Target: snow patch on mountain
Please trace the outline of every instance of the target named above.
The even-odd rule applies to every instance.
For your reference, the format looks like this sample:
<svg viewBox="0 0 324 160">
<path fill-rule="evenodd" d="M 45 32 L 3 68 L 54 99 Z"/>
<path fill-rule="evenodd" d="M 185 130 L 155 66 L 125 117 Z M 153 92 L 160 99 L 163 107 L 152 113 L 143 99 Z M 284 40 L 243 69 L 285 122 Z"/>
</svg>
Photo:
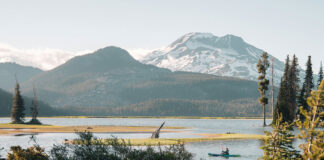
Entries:
<svg viewBox="0 0 324 160">
<path fill-rule="evenodd" d="M 256 65 L 263 51 L 247 43 L 240 37 L 232 35 L 227 35 L 220 37 L 218 37 L 210 33 L 206 33 L 192 32 L 194 33 L 189 33 L 179 38 L 168 46 L 164 48 L 153 51 L 148 54 L 139 60 L 143 63 L 155 65 L 156 66 L 169 69 L 173 71 L 186 71 L 204 73 L 212 74 L 222 76 L 230 76 L 253 80 L 257 80 L 258 75 Z M 274 63 L 275 83 L 278 84 L 283 73 L 284 63 L 269 54 L 269 60 L 274 59 Z"/>
</svg>

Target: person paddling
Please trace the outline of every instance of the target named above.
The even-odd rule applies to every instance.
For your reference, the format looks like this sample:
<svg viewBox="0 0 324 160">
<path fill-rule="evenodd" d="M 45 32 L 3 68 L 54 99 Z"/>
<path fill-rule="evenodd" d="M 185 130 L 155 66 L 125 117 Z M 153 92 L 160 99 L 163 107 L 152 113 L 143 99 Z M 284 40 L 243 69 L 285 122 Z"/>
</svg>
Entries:
<svg viewBox="0 0 324 160">
<path fill-rule="evenodd" d="M 221 154 L 224 155 L 229 155 L 229 150 L 226 146 L 226 150 L 224 152 L 223 150 Z"/>
</svg>

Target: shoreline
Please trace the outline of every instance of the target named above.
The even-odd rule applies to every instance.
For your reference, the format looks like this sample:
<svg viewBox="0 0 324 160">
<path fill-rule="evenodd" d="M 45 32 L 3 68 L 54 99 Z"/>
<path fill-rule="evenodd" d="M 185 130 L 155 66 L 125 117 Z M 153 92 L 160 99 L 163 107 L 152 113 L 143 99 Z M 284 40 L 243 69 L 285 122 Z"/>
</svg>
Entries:
<svg viewBox="0 0 324 160">
<path fill-rule="evenodd" d="M 47 117 L 37 117 L 40 119 L 60 118 L 86 118 L 103 118 L 122 119 L 160 119 L 224 119 L 247 120 L 261 120 L 264 118 L 262 117 L 208 117 L 190 116 L 49 116 Z M 272 120 L 272 118 L 267 117 L 266 120 Z M 11 118 L 9 117 L 0 117 L 0 119 L 3 118 Z M 28 118 L 32 118 L 30 117 L 25 117 Z"/>
<path fill-rule="evenodd" d="M 18 124 L 13 124 L 3 123 L 1 124 L 0 125 L 0 136 L 5 135 L 31 134 L 46 133 L 74 133 L 77 131 L 84 131 L 86 130 L 95 133 L 151 133 L 155 131 L 158 127 L 159 126 L 111 126 L 97 125 L 75 126 L 64 126 L 44 125 L 40 125 Z M 163 130 L 160 132 L 182 132 L 181 128 L 182 129 L 189 129 L 186 127 L 181 127 L 165 126 Z"/>
</svg>

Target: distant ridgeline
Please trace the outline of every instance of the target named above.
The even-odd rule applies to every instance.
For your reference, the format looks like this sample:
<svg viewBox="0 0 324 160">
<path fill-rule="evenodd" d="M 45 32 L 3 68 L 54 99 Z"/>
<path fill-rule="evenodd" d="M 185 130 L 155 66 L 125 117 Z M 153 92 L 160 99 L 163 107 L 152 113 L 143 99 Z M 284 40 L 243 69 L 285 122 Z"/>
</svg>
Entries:
<svg viewBox="0 0 324 160">
<path fill-rule="evenodd" d="M 11 92 L 14 90 L 14 86 L 16 82 L 15 78 L 15 74 L 16 75 L 19 82 L 24 82 L 39 74 L 43 72 L 43 71 L 37 68 L 26 66 L 22 66 L 18 64 L 9 62 L 7 63 L 0 63 L 0 88 L 8 91 Z"/>
<path fill-rule="evenodd" d="M 57 114 L 61 115 L 62 111 L 66 115 L 111 115 L 130 116 L 134 115 L 153 116 L 260 116 L 262 107 L 257 102 L 259 95 L 257 88 L 257 82 L 231 77 L 226 77 L 207 74 L 187 72 L 173 72 L 167 69 L 159 68 L 152 65 L 143 64 L 137 61 L 126 51 L 117 47 L 106 47 L 91 54 L 75 57 L 55 69 L 41 73 L 24 82 L 21 83 L 22 94 L 29 97 L 33 97 L 32 86 L 33 83 L 36 87 L 38 95 L 38 99 L 43 101 L 54 107 Z M 5 107 L 10 106 L 10 98 Z"/>
</svg>

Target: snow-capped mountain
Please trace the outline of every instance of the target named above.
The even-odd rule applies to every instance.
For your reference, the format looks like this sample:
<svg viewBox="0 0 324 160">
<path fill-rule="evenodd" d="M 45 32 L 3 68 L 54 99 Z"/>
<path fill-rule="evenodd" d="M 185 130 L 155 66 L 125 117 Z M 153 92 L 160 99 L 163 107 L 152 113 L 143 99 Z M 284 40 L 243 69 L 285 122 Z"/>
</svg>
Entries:
<svg viewBox="0 0 324 160">
<path fill-rule="evenodd" d="M 185 71 L 205 73 L 223 76 L 229 76 L 238 77 L 251 80 L 257 80 L 258 74 L 256 66 L 259 59 L 263 51 L 247 43 L 240 37 L 232 35 L 226 35 L 222 37 L 218 37 L 210 33 L 189 33 L 181 37 L 165 48 L 158 50 L 156 50 L 148 54 L 140 60 L 142 63 L 155 65 L 156 66 L 169 69 L 173 71 Z M 284 63 L 280 61 L 276 58 L 270 55 L 269 56 L 269 60 L 274 59 L 274 76 L 275 84 L 278 84 L 283 73 Z M 268 72 L 270 74 L 270 68 Z"/>
</svg>

